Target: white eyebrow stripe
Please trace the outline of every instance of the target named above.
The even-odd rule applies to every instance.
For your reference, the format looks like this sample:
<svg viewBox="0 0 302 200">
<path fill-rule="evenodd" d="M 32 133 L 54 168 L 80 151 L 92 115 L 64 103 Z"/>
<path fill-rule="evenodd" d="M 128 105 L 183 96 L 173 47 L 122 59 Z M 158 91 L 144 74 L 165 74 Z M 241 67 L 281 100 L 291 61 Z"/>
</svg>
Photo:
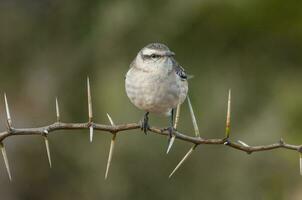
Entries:
<svg viewBox="0 0 302 200">
<path fill-rule="evenodd" d="M 143 48 L 142 54 L 145 55 L 151 55 L 155 53 L 157 54 L 160 52 L 157 50 L 146 48 L 144 50 Z"/>
</svg>

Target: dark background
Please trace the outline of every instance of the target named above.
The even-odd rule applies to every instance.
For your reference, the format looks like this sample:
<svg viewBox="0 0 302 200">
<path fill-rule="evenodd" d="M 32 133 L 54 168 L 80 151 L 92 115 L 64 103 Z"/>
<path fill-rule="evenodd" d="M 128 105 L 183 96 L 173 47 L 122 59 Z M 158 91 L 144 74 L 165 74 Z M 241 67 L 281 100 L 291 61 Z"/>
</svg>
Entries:
<svg viewBox="0 0 302 200">
<path fill-rule="evenodd" d="M 31 0 L 27 1 L 1 0 L 0 5 L 0 94 L 7 93 L 14 125 L 18 127 L 36 127 L 52 123 L 55 119 L 55 97 L 58 96 L 63 120 L 69 122 L 87 122 L 86 76 L 90 76 L 92 90 L 95 121 L 99 123 L 109 123 L 105 113 L 109 112 L 116 123 L 137 122 L 143 113 L 131 104 L 124 91 L 124 76 L 131 61 L 142 47 L 151 42 L 161 42 L 166 44 L 177 54 L 176 59 L 194 78 L 189 81 L 190 94 L 202 136 L 208 138 L 220 138 L 224 137 L 227 91 L 232 87 L 232 140 L 242 140 L 251 145 L 259 145 L 273 143 L 283 137 L 287 143 L 302 144 L 302 1 L 261 0 L 245 1 L 234 0 L 220 1 L 171 0 L 167 1 L 127 1 Z M 230 199 L 234 200 L 273 199 L 297 200 L 302 198 L 302 185 L 298 162 L 299 154 L 293 151 L 279 150 L 257 153 L 251 155 L 222 146 L 201 145 L 179 170 L 172 179 L 168 179 L 169 174 L 191 145 L 177 140 L 170 154 L 166 156 L 167 139 L 154 134 L 145 135 L 138 131 L 130 131 L 117 137 L 117 142 L 108 181 L 104 181 L 104 176 L 110 140 L 110 134 L 95 133 L 93 144 L 89 143 L 88 131 L 59 131 L 49 137 L 54 168 L 49 170 L 43 137 L 31 136 L 10 137 L 5 142 L 14 182 L 9 183 L 2 158 L 0 160 L 0 199 L 188 199 Z M 182 108 L 179 130 L 190 135 L 194 134 L 186 102 Z M 158 126 L 167 126 L 167 118 L 151 116 L 151 124 Z M 0 102 L 0 130 L 5 130 L 4 102 Z"/>
</svg>

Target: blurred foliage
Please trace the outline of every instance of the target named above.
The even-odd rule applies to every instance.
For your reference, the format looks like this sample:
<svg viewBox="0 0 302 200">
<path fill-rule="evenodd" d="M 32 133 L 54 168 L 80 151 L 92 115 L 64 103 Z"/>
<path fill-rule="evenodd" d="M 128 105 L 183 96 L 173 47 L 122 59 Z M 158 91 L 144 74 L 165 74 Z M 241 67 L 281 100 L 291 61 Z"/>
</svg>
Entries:
<svg viewBox="0 0 302 200">
<path fill-rule="evenodd" d="M 99 123 L 108 123 L 106 112 L 110 113 L 116 123 L 136 122 L 143 114 L 130 103 L 124 92 L 124 76 L 131 61 L 142 47 L 151 42 L 163 42 L 178 54 L 176 58 L 194 78 L 190 82 L 190 94 L 203 137 L 224 137 L 227 91 L 231 87 L 233 92 L 232 127 L 231 139 L 239 139 L 251 144 L 266 144 L 276 142 L 282 136 L 287 142 L 298 144 L 302 142 L 302 11 L 302 1 L 294 0 L 241 1 L 237 0 L 215 1 L 174 0 L 166 1 L 141 1 L 137 0 L 121 1 L 97 0 L 91 1 L 27 0 L 1 0 L 0 5 L 0 93 L 7 92 L 15 127 L 41 126 L 55 121 L 55 97 L 59 96 L 63 121 L 87 121 L 86 89 L 85 82 L 87 74 L 91 78 L 95 119 Z M 50 136 L 51 153 L 53 158 L 53 168 L 49 170 L 43 139 L 38 137 L 11 137 L 5 141 L 14 179 L 11 185 L 8 181 L 2 158 L 0 162 L 0 187 L 1 199 L 195 199 L 266 199 L 302 199 L 301 184 L 298 168 L 298 153 L 280 150 L 249 155 L 220 146 L 201 146 L 170 181 L 168 175 L 189 148 L 189 144 L 177 140 L 169 156 L 165 155 L 167 140 L 152 134 L 146 136 L 138 131 L 118 136 L 116 148 L 108 180 L 104 181 L 104 176 L 110 140 L 109 134 L 96 134 L 93 144 L 88 143 L 88 131 L 81 131 L 72 136 L 65 131 Z M 187 105 L 183 104 L 180 130 L 193 135 Z M 151 116 L 152 124 L 164 127 L 167 123 L 167 118 Z M 4 106 L 0 104 L 1 130 L 5 129 Z"/>
</svg>

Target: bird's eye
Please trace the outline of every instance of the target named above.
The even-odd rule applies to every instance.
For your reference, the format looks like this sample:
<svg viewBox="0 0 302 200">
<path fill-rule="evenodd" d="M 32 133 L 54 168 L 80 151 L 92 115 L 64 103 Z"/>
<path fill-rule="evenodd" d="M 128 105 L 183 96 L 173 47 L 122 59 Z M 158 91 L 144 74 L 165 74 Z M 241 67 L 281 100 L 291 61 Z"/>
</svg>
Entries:
<svg viewBox="0 0 302 200">
<path fill-rule="evenodd" d="M 151 54 L 151 58 L 154 59 L 158 58 L 159 56 L 155 54 Z"/>
</svg>

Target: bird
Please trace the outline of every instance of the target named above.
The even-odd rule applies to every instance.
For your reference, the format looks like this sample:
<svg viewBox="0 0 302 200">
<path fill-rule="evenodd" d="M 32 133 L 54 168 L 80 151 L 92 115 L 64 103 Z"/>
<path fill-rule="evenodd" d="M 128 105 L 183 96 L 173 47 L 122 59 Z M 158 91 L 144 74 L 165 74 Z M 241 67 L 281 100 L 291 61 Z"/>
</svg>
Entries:
<svg viewBox="0 0 302 200">
<path fill-rule="evenodd" d="M 173 120 L 176 107 L 184 102 L 187 96 L 188 90 L 188 76 L 182 66 L 178 64 L 175 58 L 175 53 L 171 51 L 165 44 L 159 43 L 151 43 L 142 48 L 131 63 L 128 71 L 125 77 L 125 88 L 127 95 L 131 102 L 134 105 L 141 110 L 146 111 L 141 122 L 141 128 L 146 135 L 150 127 L 148 122 L 149 120 L 149 113 L 153 113 L 170 117 L 170 125 L 166 128 L 169 132 L 170 140 L 173 133 Z"/>
</svg>

